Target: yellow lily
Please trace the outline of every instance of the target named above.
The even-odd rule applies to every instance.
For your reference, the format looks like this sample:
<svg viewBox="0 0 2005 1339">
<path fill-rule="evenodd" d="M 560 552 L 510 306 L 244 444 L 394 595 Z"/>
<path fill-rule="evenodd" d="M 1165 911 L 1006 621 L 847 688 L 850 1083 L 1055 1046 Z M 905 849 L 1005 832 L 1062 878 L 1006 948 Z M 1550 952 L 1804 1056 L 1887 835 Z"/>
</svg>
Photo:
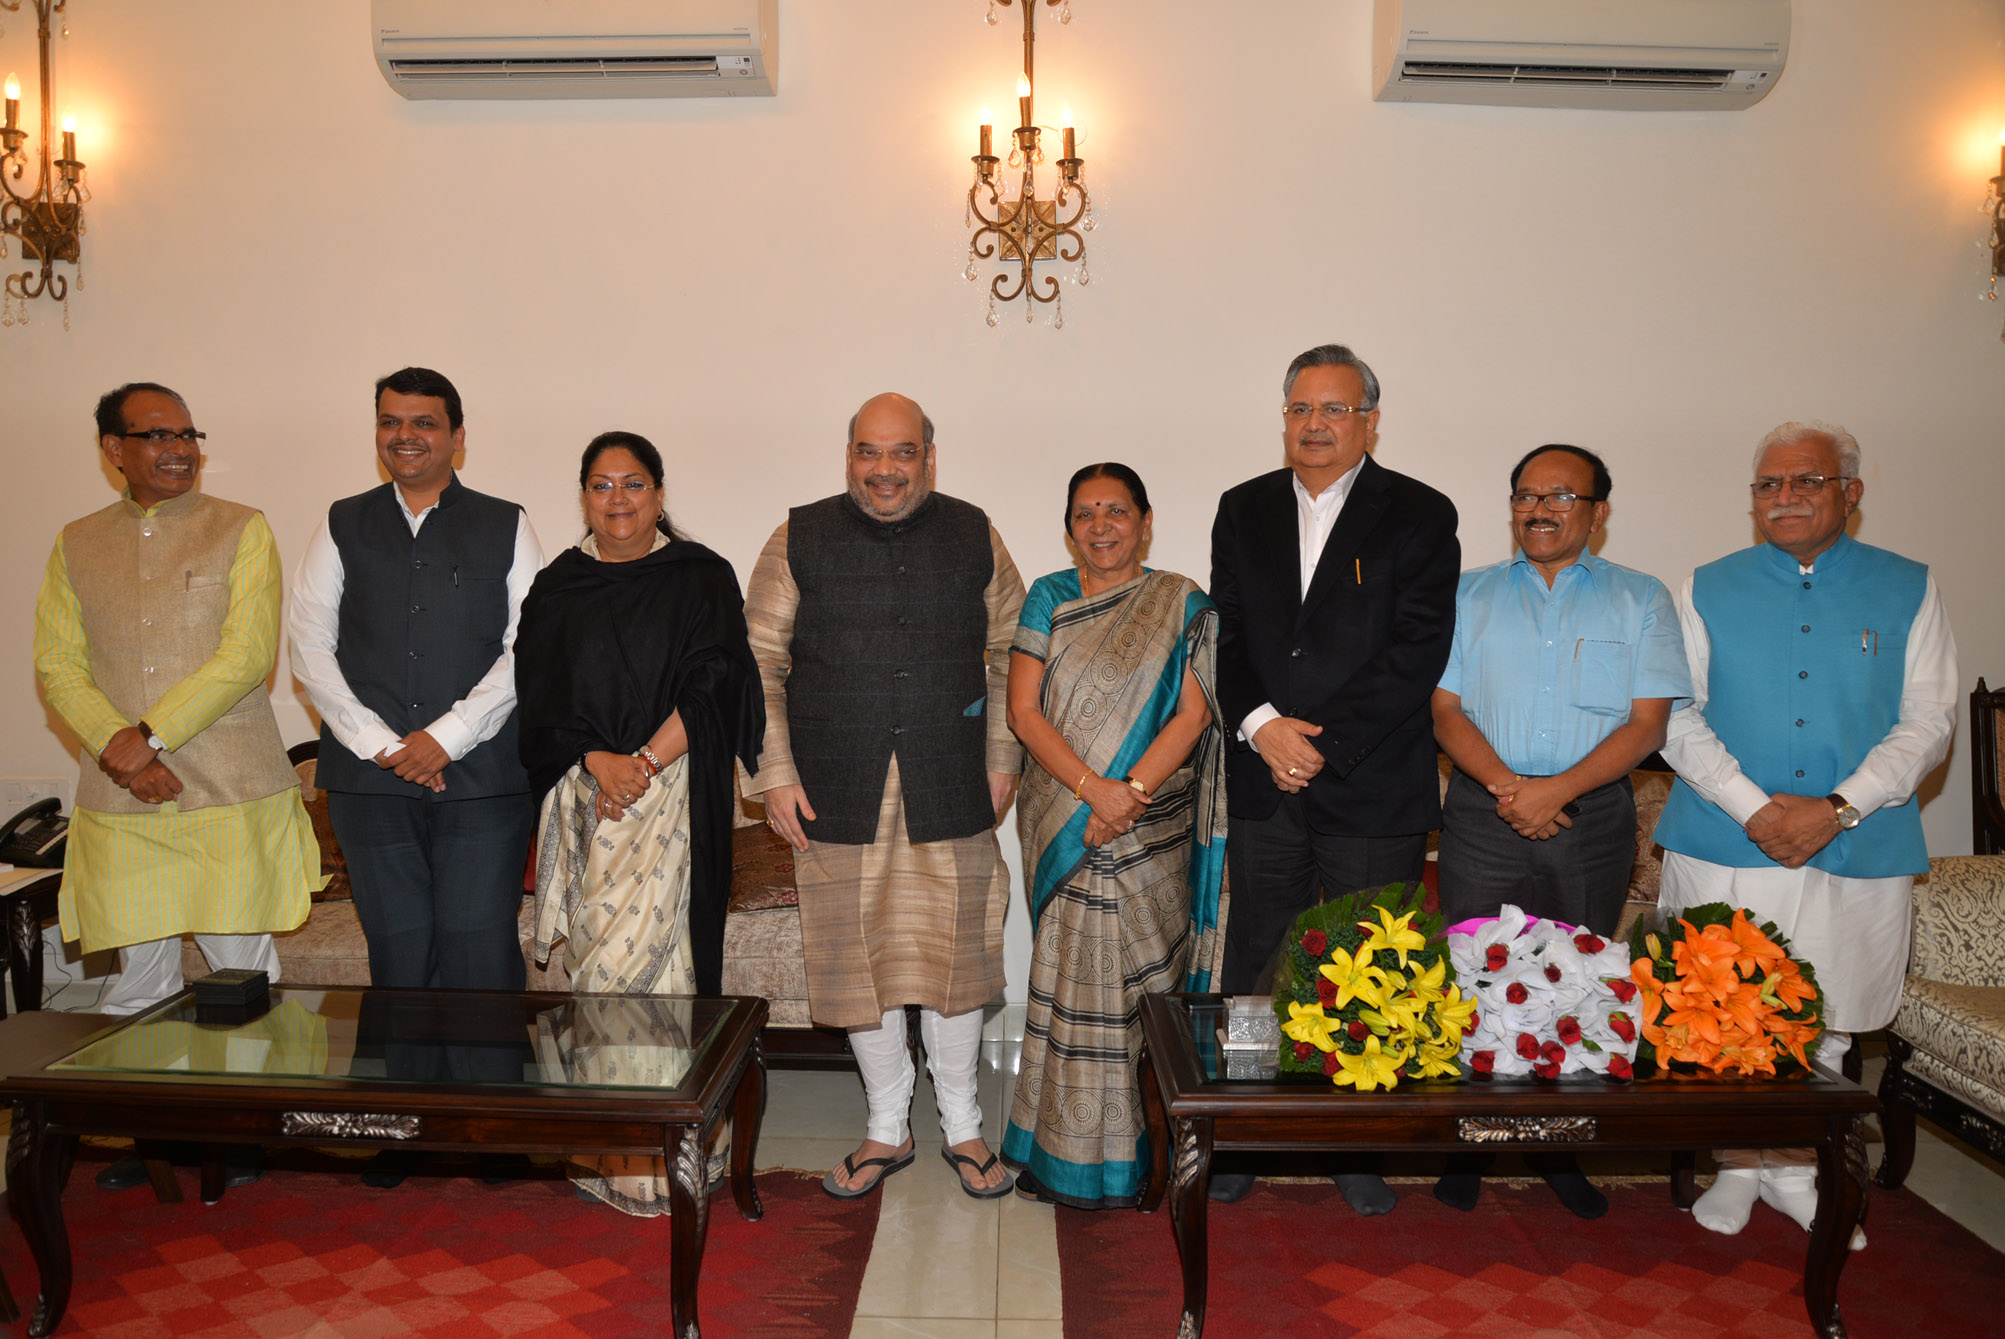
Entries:
<svg viewBox="0 0 2005 1339">
<path fill-rule="evenodd" d="M 1376 1014 L 1390 1028 L 1408 1032 L 1423 1030 L 1422 1018 L 1426 1008 L 1425 1004 L 1410 993 L 1402 993 L 1397 995 L 1388 994 L 1377 1007 Z M 1361 1015 L 1370 1026 L 1372 1010 L 1361 1011 Z M 1381 1031 L 1376 1026 L 1373 1031 Z"/>
<path fill-rule="evenodd" d="M 1435 1020 L 1444 1038 L 1457 1040 L 1470 1030 L 1470 1023 L 1477 1010 L 1478 1002 L 1474 996 L 1462 996 L 1458 985 L 1450 984 L 1434 1012 Z"/>
<path fill-rule="evenodd" d="M 1382 1050 L 1378 1037 L 1367 1037 L 1364 1053 L 1356 1055 L 1341 1051 L 1337 1052 L 1340 1069 L 1333 1079 L 1335 1086 L 1353 1086 L 1358 1092 L 1369 1092 L 1381 1086 L 1389 1090 L 1396 1085 L 1406 1058 L 1403 1052 Z"/>
<path fill-rule="evenodd" d="M 1354 958 L 1340 947 L 1332 946 L 1330 950 L 1331 961 L 1319 967 L 1320 973 L 1338 987 L 1337 1007 L 1341 1008 L 1354 999 L 1360 999 L 1369 1005 L 1381 1005 L 1386 984 L 1386 973 L 1371 963 L 1372 954 L 1368 947 L 1361 947 Z"/>
<path fill-rule="evenodd" d="M 1327 1053 L 1337 1048 L 1331 1034 L 1343 1024 L 1343 1020 L 1326 1016 L 1320 1004 L 1307 1006 L 1291 1001 L 1289 1007 L 1291 1018 L 1281 1026 L 1284 1035 L 1295 1041 L 1308 1043 Z"/>
<path fill-rule="evenodd" d="M 1443 993 L 1447 962 L 1445 958 L 1438 958 L 1432 966 L 1411 976 L 1408 986 L 1414 996 L 1424 1003 L 1434 1003 L 1444 998 Z"/>
<path fill-rule="evenodd" d="M 1460 1045 L 1459 1040 L 1435 1045 L 1423 1045 L 1417 1049 L 1414 1058 L 1419 1067 L 1420 1077 L 1428 1078 L 1446 1075 L 1460 1077 L 1460 1071 L 1454 1062 L 1459 1057 Z"/>
<path fill-rule="evenodd" d="M 1386 908 L 1380 906 L 1377 910 L 1381 923 L 1378 927 L 1360 921 L 1358 925 L 1368 933 L 1361 950 L 1373 952 L 1384 949 L 1396 952 L 1400 967 L 1405 968 L 1408 964 L 1408 953 L 1426 947 L 1426 937 L 1409 926 L 1414 912 L 1409 912 L 1395 919 Z"/>
</svg>

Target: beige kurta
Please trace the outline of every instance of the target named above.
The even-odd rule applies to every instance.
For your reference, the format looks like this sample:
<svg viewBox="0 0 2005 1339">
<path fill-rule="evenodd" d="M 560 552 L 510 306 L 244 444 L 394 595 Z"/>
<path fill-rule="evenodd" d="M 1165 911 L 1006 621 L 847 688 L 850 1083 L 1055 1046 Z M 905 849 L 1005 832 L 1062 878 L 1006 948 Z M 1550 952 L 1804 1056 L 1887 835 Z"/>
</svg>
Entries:
<svg viewBox="0 0 2005 1339">
<path fill-rule="evenodd" d="M 820 1025 L 843 1027 L 874 1027 L 891 1008 L 914 1003 L 951 1017 L 981 1007 L 1003 991 L 1002 930 L 1008 899 L 1008 875 L 993 831 L 955 840 L 913 844 L 906 834 L 897 759 L 894 753 L 880 810 L 876 840 L 867 846 L 815 842 L 795 859 L 812 1019 Z M 745 788 L 752 795 L 799 782 L 789 743 L 786 688 L 799 595 L 788 559 L 788 525 L 781 524 L 762 552 L 752 575 L 745 607 L 750 641 L 764 685 L 768 727 L 756 777 Z M 1009 653 L 1025 592 L 1021 579 L 994 526 L 990 527 L 994 572 L 985 590 L 988 677 L 986 771 L 1015 775 L 1021 768 L 1022 748 L 1008 729 L 1005 710 Z"/>
</svg>

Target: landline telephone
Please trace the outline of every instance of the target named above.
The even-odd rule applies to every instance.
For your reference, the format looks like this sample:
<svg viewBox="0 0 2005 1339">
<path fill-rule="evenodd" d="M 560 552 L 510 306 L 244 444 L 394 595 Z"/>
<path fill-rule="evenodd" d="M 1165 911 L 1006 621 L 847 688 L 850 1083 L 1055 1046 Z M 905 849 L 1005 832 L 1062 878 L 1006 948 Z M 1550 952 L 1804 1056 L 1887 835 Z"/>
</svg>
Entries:
<svg viewBox="0 0 2005 1339">
<path fill-rule="evenodd" d="M 29 805 L 0 828 L 0 861 L 27 868 L 59 868 L 64 864 L 65 845 L 70 819 L 61 813 L 61 799 L 49 797 Z"/>
</svg>

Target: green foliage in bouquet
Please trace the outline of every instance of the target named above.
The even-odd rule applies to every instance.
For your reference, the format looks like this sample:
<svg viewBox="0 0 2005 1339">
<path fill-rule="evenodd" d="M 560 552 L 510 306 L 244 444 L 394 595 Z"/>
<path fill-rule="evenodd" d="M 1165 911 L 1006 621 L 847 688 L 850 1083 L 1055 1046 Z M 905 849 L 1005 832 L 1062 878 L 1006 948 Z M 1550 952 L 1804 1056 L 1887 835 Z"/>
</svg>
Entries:
<svg viewBox="0 0 2005 1339">
<path fill-rule="evenodd" d="M 1721 902 L 1690 908 L 1656 932 L 1641 923 L 1631 935 L 1631 980 L 1641 993 L 1638 1067 L 1649 1060 L 1665 1066 L 1685 1064 L 1747 1076 L 1810 1069 L 1822 1031 L 1822 1000 L 1811 963 L 1792 956 L 1789 943 L 1772 921 L 1756 925 L 1748 911 Z"/>
<path fill-rule="evenodd" d="M 1456 1059 L 1477 1005 L 1456 987 L 1439 916 L 1423 910 L 1424 888 L 1418 884 L 1393 884 L 1330 901 L 1301 913 L 1283 945 L 1275 976 L 1275 1008 L 1284 1032 L 1278 1059 L 1282 1071 L 1321 1074 L 1360 1092 L 1396 1086 L 1400 1078 L 1460 1077 Z"/>
</svg>

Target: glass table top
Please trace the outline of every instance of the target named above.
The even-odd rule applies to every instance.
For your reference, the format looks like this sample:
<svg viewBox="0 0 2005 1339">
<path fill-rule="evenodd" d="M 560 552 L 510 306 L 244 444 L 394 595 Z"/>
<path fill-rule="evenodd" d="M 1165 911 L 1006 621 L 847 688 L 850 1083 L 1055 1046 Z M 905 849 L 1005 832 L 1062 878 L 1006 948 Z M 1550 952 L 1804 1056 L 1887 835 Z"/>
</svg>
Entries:
<svg viewBox="0 0 2005 1339">
<path fill-rule="evenodd" d="M 140 1013 L 47 1068 L 50 1073 L 268 1080 L 322 1079 L 435 1085 L 449 1083 L 555 1088 L 674 1090 L 696 1071 L 741 1005 L 730 999 L 669 996 L 545 995 L 456 991 L 272 987 L 267 1008 L 254 1014 L 201 1009 L 187 992 Z"/>
</svg>

